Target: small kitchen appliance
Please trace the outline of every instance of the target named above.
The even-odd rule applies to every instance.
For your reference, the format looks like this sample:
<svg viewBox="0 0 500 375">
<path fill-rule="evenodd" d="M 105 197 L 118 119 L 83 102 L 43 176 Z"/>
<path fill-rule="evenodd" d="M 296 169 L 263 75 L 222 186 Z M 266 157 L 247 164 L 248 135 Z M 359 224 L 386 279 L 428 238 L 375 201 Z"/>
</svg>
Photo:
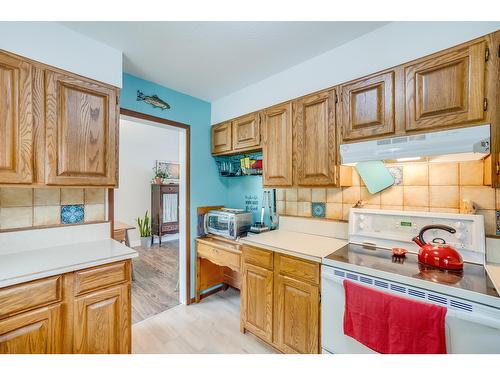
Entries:
<svg viewBox="0 0 500 375">
<path fill-rule="evenodd" d="M 484 216 L 447 213 L 396 211 L 356 208 L 350 208 L 348 231 L 349 243 L 322 259 L 321 276 L 321 311 L 322 321 L 321 344 L 324 353 L 375 353 L 372 349 L 344 334 L 343 320 L 345 301 L 344 279 L 388 294 L 446 307 L 447 311 L 445 321 L 446 348 L 448 353 L 500 353 L 500 298 L 485 268 L 485 247 Z M 421 233 L 429 238 L 440 238 L 462 257 L 463 270 L 439 268 L 419 262 L 418 256 L 421 246 L 410 240 L 417 236 Z M 404 257 L 394 257 L 392 248 L 402 248 L 408 250 Z M 442 230 L 441 225 L 455 230 Z M 426 315 L 420 319 L 429 319 Z"/>
<path fill-rule="evenodd" d="M 424 233 L 427 231 L 437 229 L 446 231 L 452 234 L 456 233 L 455 229 L 449 226 L 443 225 L 427 225 L 421 229 L 418 236 L 413 237 L 412 241 L 416 243 L 420 248 L 418 255 L 419 262 L 428 265 L 450 270 L 463 270 L 463 261 L 461 255 L 443 239 L 438 237 L 433 239 L 430 243 L 426 243 L 424 239 Z"/>
<path fill-rule="evenodd" d="M 252 213 L 243 210 L 237 209 L 224 208 L 219 210 L 212 210 L 207 213 L 204 220 L 205 232 L 206 233 L 218 235 L 226 238 L 233 239 L 246 235 L 250 229 L 252 222 Z"/>
</svg>

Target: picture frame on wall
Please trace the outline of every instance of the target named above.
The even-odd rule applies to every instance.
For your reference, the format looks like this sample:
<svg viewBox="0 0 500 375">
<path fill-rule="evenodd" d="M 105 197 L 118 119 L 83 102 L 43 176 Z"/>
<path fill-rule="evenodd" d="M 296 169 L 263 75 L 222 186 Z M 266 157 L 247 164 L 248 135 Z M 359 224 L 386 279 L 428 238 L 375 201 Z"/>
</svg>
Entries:
<svg viewBox="0 0 500 375">
<path fill-rule="evenodd" d="M 164 180 L 164 183 L 174 184 L 179 183 L 180 177 L 180 163 L 171 161 L 157 160 L 156 163 L 155 167 L 157 171 L 162 171 L 167 173 L 169 177 L 168 178 Z"/>
</svg>

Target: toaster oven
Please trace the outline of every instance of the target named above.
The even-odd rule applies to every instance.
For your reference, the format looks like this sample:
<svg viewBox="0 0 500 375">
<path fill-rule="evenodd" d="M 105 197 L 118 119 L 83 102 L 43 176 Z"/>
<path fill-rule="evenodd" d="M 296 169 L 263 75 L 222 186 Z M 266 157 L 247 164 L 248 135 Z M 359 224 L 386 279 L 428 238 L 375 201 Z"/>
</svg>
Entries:
<svg viewBox="0 0 500 375">
<path fill-rule="evenodd" d="M 249 231 L 252 224 L 252 213 L 241 210 L 231 209 L 221 209 L 219 210 L 213 210 L 208 212 L 205 216 L 205 233 L 210 234 L 218 235 L 226 238 L 233 239 L 243 236 Z"/>
</svg>

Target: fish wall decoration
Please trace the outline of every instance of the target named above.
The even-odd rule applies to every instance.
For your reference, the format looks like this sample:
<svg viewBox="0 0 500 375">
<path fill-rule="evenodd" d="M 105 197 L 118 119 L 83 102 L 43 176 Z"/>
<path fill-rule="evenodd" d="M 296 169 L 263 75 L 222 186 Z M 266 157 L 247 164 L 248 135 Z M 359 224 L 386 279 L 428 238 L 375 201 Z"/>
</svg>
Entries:
<svg viewBox="0 0 500 375">
<path fill-rule="evenodd" d="M 139 90 L 137 90 L 137 101 L 144 101 L 144 102 L 149 104 L 156 108 L 159 108 L 163 110 L 171 108 L 169 104 L 160 98 L 156 95 L 152 95 L 150 96 L 145 95 Z"/>
</svg>

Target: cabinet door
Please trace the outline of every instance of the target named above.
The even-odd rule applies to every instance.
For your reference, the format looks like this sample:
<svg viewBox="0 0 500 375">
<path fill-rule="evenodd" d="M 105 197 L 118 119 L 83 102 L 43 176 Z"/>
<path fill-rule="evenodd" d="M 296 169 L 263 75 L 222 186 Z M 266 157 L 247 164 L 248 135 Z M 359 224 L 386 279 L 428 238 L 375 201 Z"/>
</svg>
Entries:
<svg viewBox="0 0 500 375">
<path fill-rule="evenodd" d="M 31 65 L 22 60 L 0 52 L 0 183 L 31 183 L 33 178 L 32 157 L 32 103 L 31 80 Z"/>
<path fill-rule="evenodd" d="M 268 342 L 272 342 L 273 287 L 273 273 L 272 271 L 245 263 L 244 267 L 241 294 L 241 317 L 244 328 Z"/>
<path fill-rule="evenodd" d="M 233 119 L 232 124 L 233 150 L 245 149 L 254 148 L 258 148 L 260 144 L 260 128 L 259 117 L 257 113 L 254 113 L 234 120 Z"/>
<path fill-rule="evenodd" d="M 83 354 L 122 354 L 130 352 L 130 340 L 131 336 L 130 317 L 130 292 L 129 285 L 126 284 L 102 290 L 76 298 L 75 302 L 74 311 L 73 330 L 74 334 L 73 341 L 73 349 L 74 353 Z"/>
<path fill-rule="evenodd" d="M 484 83 L 485 69 L 485 41 L 467 46 L 458 47 L 446 53 L 420 60 L 405 67 L 406 85 L 405 91 L 406 101 L 406 130 L 414 130 L 445 127 L 482 120 L 484 116 L 484 109 L 485 87 Z"/>
<path fill-rule="evenodd" d="M 336 163 L 335 109 L 334 91 L 332 90 L 306 96 L 294 102 L 294 126 L 296 138 L 296 145 L 295 149 L 296 159 L 296 184 L 308 186 L 313 185 L 323 186 L 332 185 L 336 183 L 335 167 Z"/>
<path fill-rule="evenodd" d="M 286 353 L 319 353 L 319 287 L 286 276 L 276 275 L 275 280 L 275 306 L 274 311 L 275 333 L 275 343 L 280 350 Z"/>
<path fill-rule="evenodd" d="M 391 71 L 370 77 L 357 80 L 341 86 L 341 117 L 344 140 L 352 140 L 395 133 L 395 72 Z"/>
<path fill-rule="evenodd" d="M 61 353 L 63 336 L 62 325 L 61 305 L 59 304 L 16 315 L 0 321 L 0 354 L 48 354 Z"/>
<path fill-rule="evenodd" d="M 291 102 L 278 105 L 264 111 L 262 123 L 263 131 L 263 186 L 291 186 L 293 182 L 293 177 L 292 162 L 293 158 L 292 151 L 292 139 L 293 135 L 292 122 L 292 105 Z"/>
<path fill-rule="evenodd" d="M 118 102 L 116 89 L 100 85 L 90 81 L 53 72 L 47 70 L 46 75 L 46 183 L 50 185 L 88 185 L 111 186 L 116 185 L 118 116 L 117 109 Z"/>
<path fill-rule="evenodd" d="M 232 150 L 232 139 L 231 122 L 227 122 L 212 126 L 211 130 L 212 146 L 212 154 L 224 153 Z"/>
</svg>

